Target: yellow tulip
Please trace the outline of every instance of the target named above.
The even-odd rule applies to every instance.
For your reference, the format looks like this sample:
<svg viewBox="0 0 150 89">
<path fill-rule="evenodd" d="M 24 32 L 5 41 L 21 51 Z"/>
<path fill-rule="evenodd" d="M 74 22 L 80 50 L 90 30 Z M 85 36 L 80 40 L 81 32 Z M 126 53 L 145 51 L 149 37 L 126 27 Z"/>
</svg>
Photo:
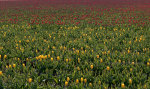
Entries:
<svg viewBox="0 0 150 89">
<path fill-rule="evenodd" d="M 68 76 L 67 78 L 67 82 L 69 82 L 70 78 Z"/>
<path fill-rule="evenodd" d="M 77 80 L 76 78 L 76 84 L 80 83 L 79 82 L 78 78 Z"/>
<path fill-rule="evenodd" d="M 128 53 L 130 53 L 130 50 L 128 50 Z"/>
<path fill-rule="evenodd" d="M 52 54 L 54 54 L 54 51 L 52 51 Z"/>
<path fill-rule="evenodd" d="M 89 86 L 92 87 L 92 83 L 89 83 Z"/>
<path fill-rule="evenodd" d="M 108 54 L 110 54 L 110 50 L 108 50 Z"/>
<path fill-rule="evenodd" d="M 80 58 L 78 58 L 78 63 L 80 63 Z"/>
<path fill-rule="evenodd" d="M 90 68 L 93 69 L 93 65 L 91 65 Z"/>
<path fill-rule="evenodd" d="M 75 51 L 75 48 L 73 48 L 73 51 Z"/>
<path fill-rule="evenodd" d="M 58 62 L 60 59 L 60 57 L 58 55 L 57 58 Z"/>
<path fill-rule="evenodd" d="M 28 81 L 30 84 L 32 82 L 32 78 L 29 78 Z"/>
<path fill-rule="evenodd" d="M 4 59 L 8 58 L 7 57 L 7 55 L 4 55 Z"/>
<path fill-rule="evenodd" d="M 66 63 L 67 62 L 70 60 L 66 59 Z"/>
<path fill-rule="evenodd" d="M 68 82 L 66 80 L 65 85 L 66 86 L 68 86 Z"/>
<path fill-rule="evenodd" d="M 53 58 L 51 56 L 51 61 L 53 61 Z"/>
<path fill-rule="evenodd" d="M 121 63 L 121 60 L 119 60 L 119 63 Z"/>
<path fill-rule="evenodd" d="M 11 68 L 11 65 L 9 65 L 9 68 Z"/>
<path fill-rule="evenodd" d="M 24 62 L 23 64 L 22 64 L 24 68 L 25 66 Z"/>
<path fill-rule="evenodd" d="M 123 83 L 121 83 L 121 87 L 124 88 L 125 88 L 125 84 Z"/>
<path fill-rule="evenodd" d="M 132 84 L 132 79 L 130 78 L 129 80 L 129 84 Z"/>
<path fill-rule="evenodd" d="M 81 82 L 83 82 L 83 77 L 81 77 Z"/>
<path fill-rule="evenodd" d="M 48 54 L 48 58 L 50 58 L 50 54 Z"/>
<path fill-rule="evenodd" d="M 0 76 L 3 74 L 1 70 L 0 72 Z"/>
<path fill-rule="evenodd" d="M 77 67 L 77 70 L 80 71 L 80 67 Z"/>
<path fill-rule="evenodd" d="M 99 58 L 99 55 L 96 55 L 97 58 Z"/>
<path fill-rule="evenodd" d="M 132 66 L 133 65 L 136 63 L 132 62 Z"/>
<path fill-rule="evenodd" d="M 16 64 L 13 64 L 14 69 L 16 66 Z"/>
<path fill-rule="evenodd" d="M 110 70 L 110 68 L 111 67 L 107 66 L 107 70 Z"/>
<path fill-rule="evenodd" d="M 103 61 L 101 57 L 100 62 L 101 64 Z"/>
<path fill-rule="evenodd" d="M 84 79 L 84 83 L 87 83 L 87 79 Z"/>
</svg>

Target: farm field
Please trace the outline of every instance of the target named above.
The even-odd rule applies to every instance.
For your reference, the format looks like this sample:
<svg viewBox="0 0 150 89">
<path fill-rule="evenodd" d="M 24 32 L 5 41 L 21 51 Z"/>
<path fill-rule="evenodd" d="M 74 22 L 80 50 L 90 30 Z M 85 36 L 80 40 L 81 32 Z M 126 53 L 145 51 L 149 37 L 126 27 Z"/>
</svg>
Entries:
<svg viewBox="0 0 150 89">
<path fill-rule="evenodd" d="M 29 3 L 20 2 L 11 4 L 10 2 L 6 3 L 1 1 L 0 8 L 0 89 L 150 89 L 150 13 L 149 15 L 150 10 L 149 5 L 142 5 L 138 4 L 137 6 L 127 5 L 119 5 L 117 6 L 101 4 L 90 5 L 87 3 L 83 3 L 69 4 L 65 5 L 60 2 L 58 6 L 50 4 L 39 5 L 36 7 L 35 2 Z"/>
</svg>

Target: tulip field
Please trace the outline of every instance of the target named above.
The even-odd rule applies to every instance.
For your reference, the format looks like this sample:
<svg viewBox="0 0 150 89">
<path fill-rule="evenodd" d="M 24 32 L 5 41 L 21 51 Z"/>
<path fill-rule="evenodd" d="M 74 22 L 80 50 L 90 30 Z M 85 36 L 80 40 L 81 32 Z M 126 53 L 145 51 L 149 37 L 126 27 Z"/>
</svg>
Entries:
<svg viewBox="0 0 150 89">
<path fill-rule="evenodd" d="M 53 5 L 38 6 L 19 6 L 17 7 L 10 5 L 6 8 L 2 6 L 0 8 L 0 89 L 150 89 L 150 13 L 150 9 L 149 8 L 135 7 L 129 6 L 124 7 L 118 6 L 114 7 L 93 5 L 89 6 L 83 5 L 61 5 L 57 6 Z"/>
</svg>

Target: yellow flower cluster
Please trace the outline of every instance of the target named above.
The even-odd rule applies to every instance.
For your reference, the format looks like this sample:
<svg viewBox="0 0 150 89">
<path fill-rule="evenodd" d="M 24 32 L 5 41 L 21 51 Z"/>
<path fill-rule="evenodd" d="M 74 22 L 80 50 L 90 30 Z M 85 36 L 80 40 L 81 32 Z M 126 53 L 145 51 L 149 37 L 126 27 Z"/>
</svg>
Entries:
<svg viewBox="0 0 150 89">
<path fill-rule="evenodd" d="M 36 57 L 37 61 L 39 58 L 40 60 L 43 59 L 47 59 L 47 55 L 38 55 L 40 56 Z"/>
<path fill-rule="evenodd" d="M 69 28 L 65 27 L 65 29 L 71 30 L 71 29 L 75 30 L 80 28 L 76 26 L 72 27 L 67 27 Z M 61 29 L 62 29 L 62 28 L 61 27 Z"/>
</svg>

